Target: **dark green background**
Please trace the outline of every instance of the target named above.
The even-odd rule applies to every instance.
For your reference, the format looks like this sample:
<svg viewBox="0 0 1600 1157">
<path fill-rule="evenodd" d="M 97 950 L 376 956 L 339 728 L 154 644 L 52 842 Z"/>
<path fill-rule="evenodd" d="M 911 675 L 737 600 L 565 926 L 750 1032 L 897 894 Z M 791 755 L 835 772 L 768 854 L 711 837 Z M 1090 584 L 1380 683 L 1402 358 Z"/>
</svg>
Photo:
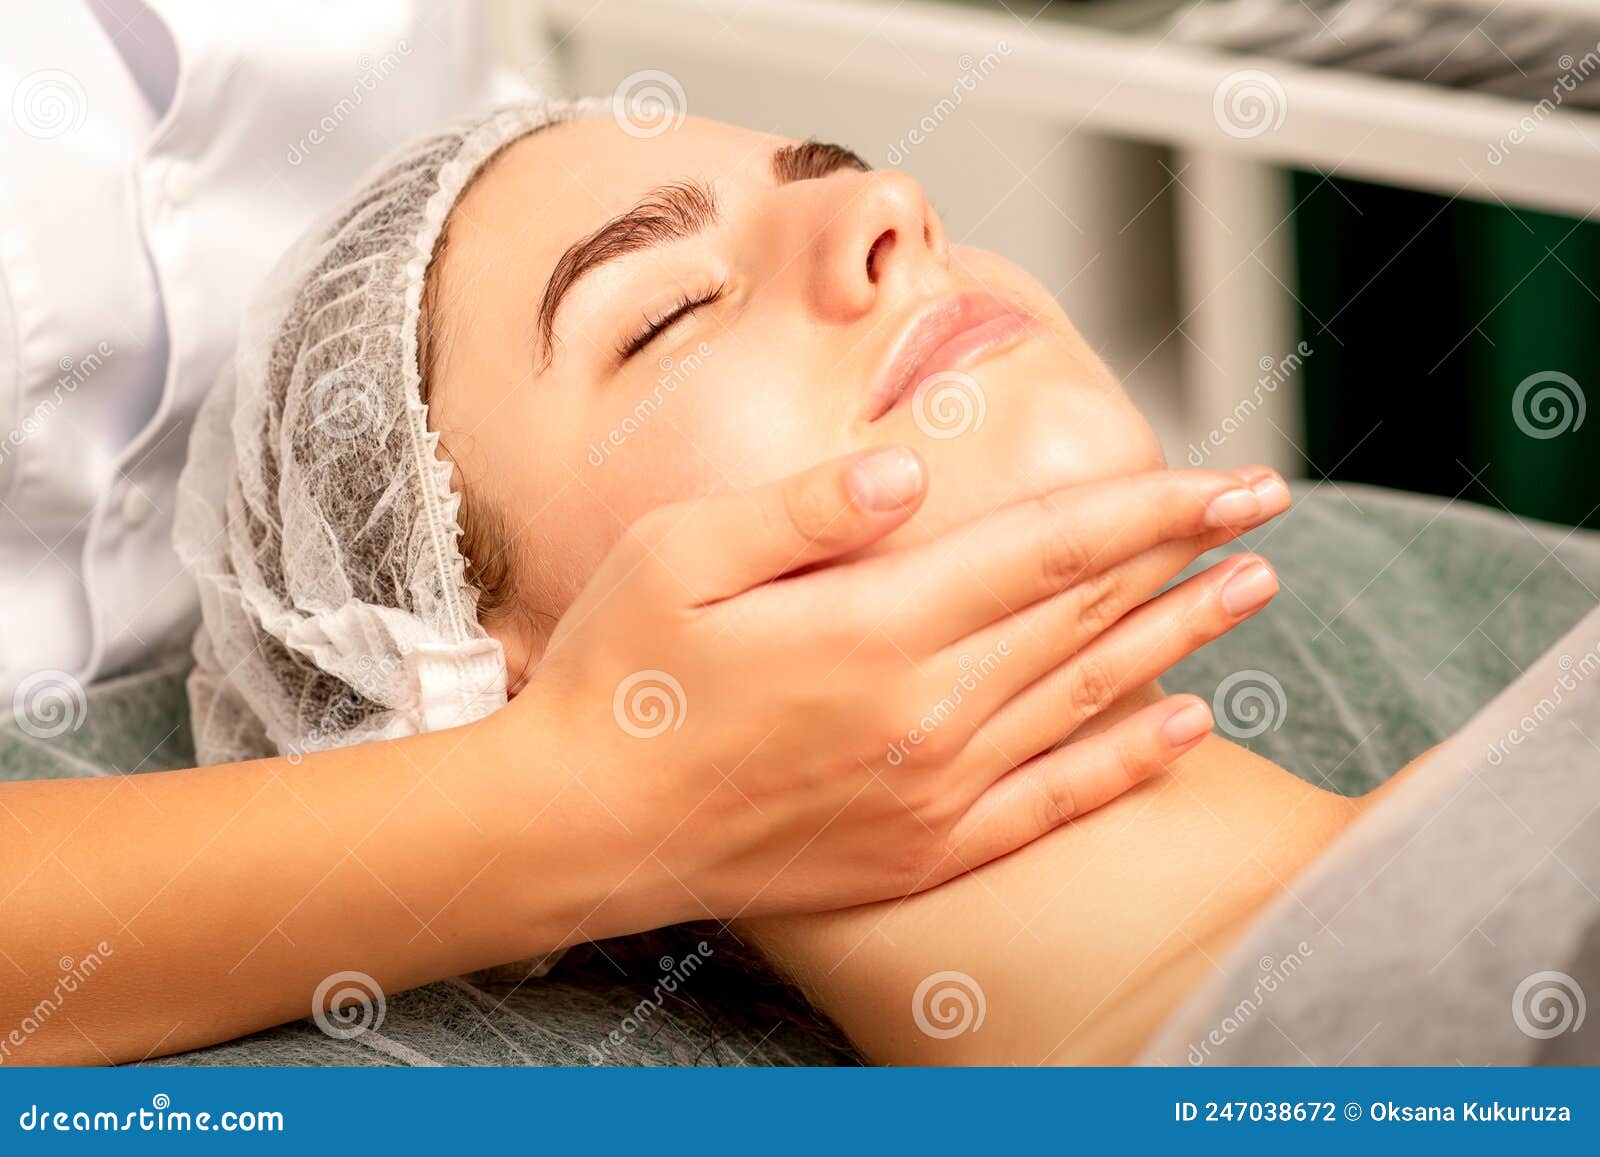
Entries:
<svg viewBox="0 0 1600 1157">
<path fill-rule="evenodd" d="M 1600 405 L 1600 223 L 1299 172 L 1291 174 L 1302 337 L 1316 350 L 1304 365 L 1307 475 L 1455 496 L 1552 521 L 1600 528 L 1600 413 L 1588 412 L 1580 427 L 1546 440 L 1529 437 L 1513 422 L 1512 397 L 1519 383 L 1532 374 L 1558 370 L 1577 380 L 1590 412 Z"/>
</svg>

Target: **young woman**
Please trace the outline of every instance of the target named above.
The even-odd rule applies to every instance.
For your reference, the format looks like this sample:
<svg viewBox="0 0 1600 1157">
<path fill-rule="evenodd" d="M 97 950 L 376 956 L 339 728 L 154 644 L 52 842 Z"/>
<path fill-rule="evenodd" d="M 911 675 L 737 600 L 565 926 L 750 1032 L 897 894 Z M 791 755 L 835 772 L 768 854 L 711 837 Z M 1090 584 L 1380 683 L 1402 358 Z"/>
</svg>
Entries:
<svg viewBox="0 0 1600 1157">
<path fill-rule="evenodd" d="M 1056 834 L 909 899 L 809 916 L 772 915 L 760 898 L 740 911 L 748 935 L 878 1062 L 1123 1061 L 1264 904 L 1366 805 L 1317 790 L 1214 735 L 1199 699 L 1164 700 L 1151 681 L 1172 659 L 1260 609 L 1277 589 L 1265 560 L 1240 555 L 1146 603 L 1203 550 L 1288 506 L 1287 487 L 1272 472 L 1170 474 L 1148 426 L 1045 290 L 1004 259 L 953 244 L 919 186 L 905 174 L 874 172 L 840 147 L 774 138 L 700 120 L 643 141 L 582 108 L 520 111 L 421 143 L 371 183 L 303 252 L 191 449 L 188 538 L 207 603 L 196 716 L 227 700 L 235 729 L 252 724 L 280 746 L 328 746 L 386 715 L 383 681 L 362 675 L 427 647 L 440 622 L 495 644 L 478 693 L 486 704 L 553 679 L 615 684 L 618 727 L 665 752 L 697 721 L 738 704 L 718 672 L 669 644 L 619 663 L 620 637 L 592 627 L 598 612 L 654 587 L 686 591 L 691 624 L 755 577 L 720 574 L 715 554 L 676 550 L 669 504 L 758 486 L 825 460 L 910 445 L 928 466 L 928 496 L 909 523 L 822 573 L 799 551 L 770 591 L 814 584 L 799 632 L 851 627 L 850 652 L 920 677 L 919 693 L 869 692 L 862 704 L 862 791 L 893 767 L 984 767 L 993 785 L 972 809 L 943 772 L 901 788 L 906 808 L 980 826 L 992 807 L 1029 807 L 1047 824 L 1114 793 L 1066 776 L 1063 754 L 1110 743 L 1142 777 L 1134 736 L 1160 731 L 1171 743 L 1170 770 Z M 983 1032 L 949 1037 L 920 1031 L 906 1004 L 920 980 L 941 969 L 982 977 L 988 996 Z M 619 839 L 664 806 L 650 775 L 603 760 L 572 770 L 574 793 L 625 777 L 633 793 L 607 791 Z M 958 572 L 977 578 L 980 594 L 932 625 L 919 612 L 931 584 Z M 835 581 L 872 574 L 895 600 L 864 623 Z M 718 874 L 738 867 L 712 858 L 698 870 L 687 907 L 714 913 Z M 1010 564 L 1039 539 L 1038 510 L 1064 511 L 1031 575 Z M 466 563 L 435 568 L 424 527 L 443 523 Z M 719 770 L 756 811 L 766 805 L 761 777 L 735 765 Z M 656 848 L 634 842 L 642 874 L 658 873 Z M 800 729 L 769 740 L 787 753 L 804 750 Z M 923 863 L 908 891 L 950 873 Z M 788 894 L 796 880 L 780 870 L 766 894 Z M 441 581 L 460 618 L 439 612 Z"/>
</svg>

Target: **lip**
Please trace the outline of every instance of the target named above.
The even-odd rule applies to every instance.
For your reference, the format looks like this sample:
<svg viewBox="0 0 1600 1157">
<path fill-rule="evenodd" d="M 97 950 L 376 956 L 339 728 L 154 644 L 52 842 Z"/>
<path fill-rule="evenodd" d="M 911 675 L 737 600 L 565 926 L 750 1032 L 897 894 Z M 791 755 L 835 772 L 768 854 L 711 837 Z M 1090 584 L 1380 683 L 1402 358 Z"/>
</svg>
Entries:
<svg viewBox="0 0 1600 1157">
<path fill-rule="evenodd" d="M 938 300 L 920 309 L 892 344 L 889 358 L 868 398 L 863 415 L 868 422 L 878 420 L 912 395 L 916 386 L 934 374 L 967 369 L 992 354 L 1013 345 L 1036 326 L 1035 319 L 1008 300 L 989 292 L 972 292 Z"/>
</svg>

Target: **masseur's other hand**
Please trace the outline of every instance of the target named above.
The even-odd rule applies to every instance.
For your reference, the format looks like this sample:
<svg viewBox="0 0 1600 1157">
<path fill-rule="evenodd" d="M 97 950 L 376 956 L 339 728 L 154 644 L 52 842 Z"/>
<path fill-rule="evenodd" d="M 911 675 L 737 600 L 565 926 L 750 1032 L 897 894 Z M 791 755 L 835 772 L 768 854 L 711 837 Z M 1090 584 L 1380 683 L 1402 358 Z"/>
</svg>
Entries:
<svg viewBox="0 0 1600 1157">
<path fill-rule="evenodd" d="M 652 922 L 817 910 L 910 893 L 1022 846 L 1063 821 L 1114 798 L 1201 740 L 1212 722 L 1203 700 L 1179 695 L 1144 708 L 1090 738 L 1055 746 L 1072 729 L 1263 606 L 1277 585 L 1264 563 L 1246 554 L 1153 598 L 1194 556 L 1287 508 L 1288 488 L 1272 472 L 1162 471 L 1070 487 L 1007 507 L 923 545 L 840 562 L 906 522 L 924 498 L 925 468 L 912 452 L 894 448 L 831 463 L 764 489 L 661 507 L 633 525 L 556 628 L 538 671 L 500 720 L 513 734 L 555 736 L 568 791 L 593 804 L 596 853 L 617 864 L 617 893 L 584 918 L 573 939 L 595 938 Z"/>
</svg>

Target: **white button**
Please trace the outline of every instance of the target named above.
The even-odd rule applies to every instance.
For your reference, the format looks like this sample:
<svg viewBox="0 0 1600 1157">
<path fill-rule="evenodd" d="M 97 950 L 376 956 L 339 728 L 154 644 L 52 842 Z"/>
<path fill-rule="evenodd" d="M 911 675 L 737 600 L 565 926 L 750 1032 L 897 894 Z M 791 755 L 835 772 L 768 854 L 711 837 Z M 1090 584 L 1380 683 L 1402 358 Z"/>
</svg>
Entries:
<svg viewBox="0 0 1600 1157">
<path fill-rule="evenodd" d="M 195 185 L 193 167 L 189 162 L 175 161 L 169 167 L 166 174 L 164 187 L 167 200 L 174 205 L 183 205 L 193 196 Z"/>
<path fill-rule="evenodd" d="M 124 522 L 130 527 L 137 527 L 143 523 L 153 511 L 153 503 L 144 492 L 131 486 L 125 493 L 122 504 L 122 514 Z"/>
</svg>

